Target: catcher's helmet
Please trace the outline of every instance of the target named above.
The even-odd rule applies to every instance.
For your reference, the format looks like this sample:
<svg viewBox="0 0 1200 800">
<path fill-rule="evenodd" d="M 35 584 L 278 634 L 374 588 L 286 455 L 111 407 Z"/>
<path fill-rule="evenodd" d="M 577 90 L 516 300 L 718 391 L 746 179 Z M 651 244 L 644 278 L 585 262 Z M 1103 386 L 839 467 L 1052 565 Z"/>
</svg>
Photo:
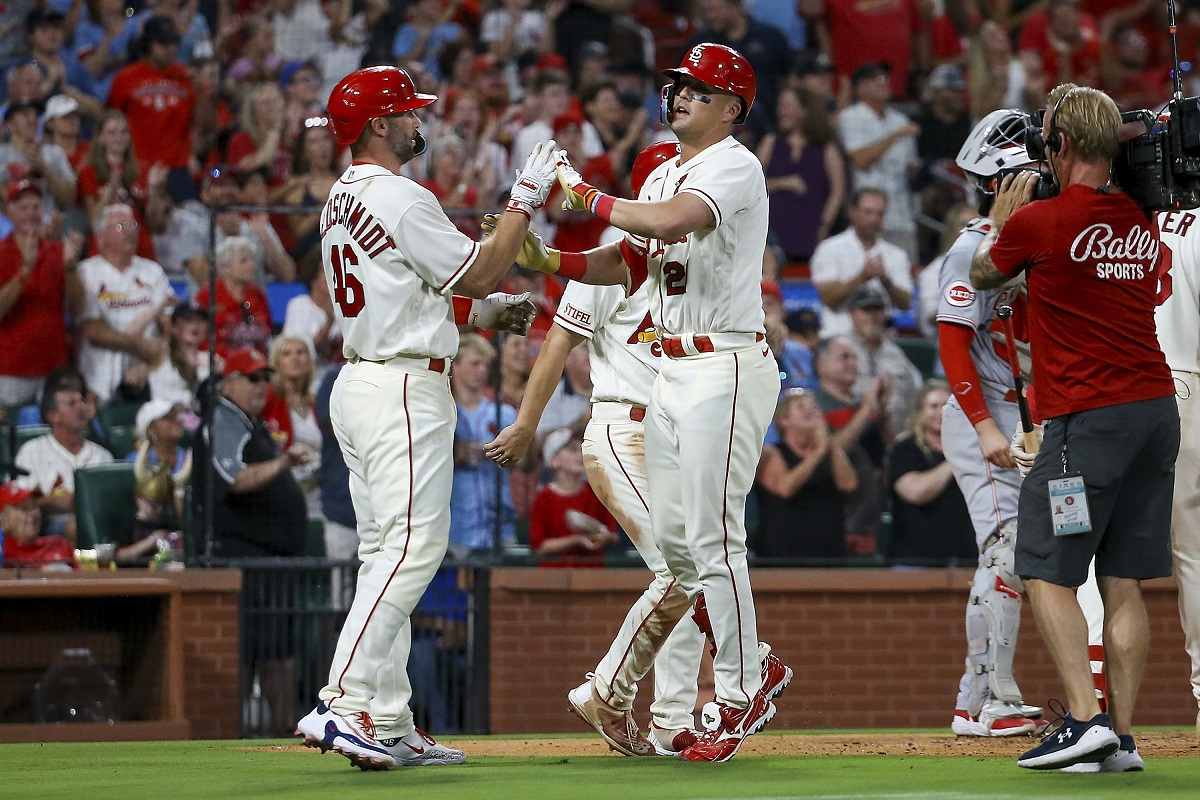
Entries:
<svg viewBox="0 0 1200 800">
<path fill-rule="evenodd" d="M 684 57 L 679 67 L 663 71 L 677 81 L 681 76 L 688 76 L 719 90 L 733 94 L 742 100 L 742 109 L 734 123 L 740 124 L 744 122 L 755 100 L 757 85 L 755 72 L 749 61 L 737 51 L 727 46 L 713 43 L 701 43 L 691 48 Z M 671 86 L 664 93 L 668 111 L 675 93 Z"/>
<path fill-rule="evenodd" d="M 346 76 L 332 90 L 328 104 L 328 111 L 337 142 L 343 146 L 351 144 L 359 138 L 370 119 L 400 114 L 430 105 L 438 99 L 435 95 L 418 93 L 410 76 L 405 70 L 394 66 L 377 66 L 358 70 Z"/>
<path fill-rule="evenodd" d="M 1030 114 L 1014 109 L 1001 109 L 989 113 L 974 126 L 961 148 L 955 160 L 956 165 L 970 175 L 985 179 L 1035 163 L 1025 147 L 1025 131 L 1030 123 Z"/>
<path fill-rule="evenodd" d="M 630 179 L 633 196 L 636 199 L 649 175 L 658 165 L 679 155 L 679 143 L 674 141 L 663 141 L 648 146 L 638 153 L 633 163 L 630 174 Z"/>
</svg>

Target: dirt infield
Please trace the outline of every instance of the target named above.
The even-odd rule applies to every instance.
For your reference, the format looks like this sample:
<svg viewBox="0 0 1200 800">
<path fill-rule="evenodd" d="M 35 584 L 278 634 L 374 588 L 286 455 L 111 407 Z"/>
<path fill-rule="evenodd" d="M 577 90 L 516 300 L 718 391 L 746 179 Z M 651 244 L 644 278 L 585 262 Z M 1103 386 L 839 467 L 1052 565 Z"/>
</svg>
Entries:
<svg viewBox="0 0 1200 800">
<path fill-rule="evenodd" d="M 985 739 L 960 737 L 937 733 L 823 733 L 819 734 L 783 733 L 756 736 L 749 741 L 738 757 L 828 756 L 993 757 L 1015 757 L 1035 743 L 1032 737 Z M 446 742 L 466 751 L 469 756 L 557 758 L 605 755 L 609 748 L 599 738 L 553 737 L 495 737 L 467 738 L 447 737 Z M 1195 735 L 1188 731 L 1174 732 L 1151 731 L 1137 735 L 1138 750 L 1146 757 L 1196 757 L 1200 754 Z M 243 748 L 250 751 L 304 752 L 303 745 L 256 746 Z"/>
</svg>

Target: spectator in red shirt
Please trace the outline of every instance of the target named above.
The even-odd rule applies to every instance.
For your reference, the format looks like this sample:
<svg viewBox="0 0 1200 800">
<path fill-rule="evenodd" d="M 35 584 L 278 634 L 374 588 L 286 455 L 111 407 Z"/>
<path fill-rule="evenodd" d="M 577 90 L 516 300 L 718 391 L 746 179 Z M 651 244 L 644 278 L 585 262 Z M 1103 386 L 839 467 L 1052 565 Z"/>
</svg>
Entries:
<svg viewBox="0 0 1200 800">
<path fill-rule="evenodd" d="M 143 170 L 147 170 L 155 164 L 162 164 L 173 170 L 172 197 L 188 196 L 186 184 L 191 182 L 186 168 L 192 160 L 191 137 L 194 96 L 191 79 L 186 68 L 176 60 L 180 38 L 172 19 L 162 16 L 154 16 L 147 20 L 142 31 L 144 57 L 120 70 L 114 78 L 107 105 L 124 113 L 130 124 L 134 151 Z"/>
<path fill-rule="evenodd" d="M 529 544 L 544 567 L 597 567 L 603 564 L 603 550 L 618 539 L 615 521 L 593 493 L 587 482 L 582 452 L 582 441 L 578 433 L 564 427 L 548 434 L 543 445 L 543 458 L 553 471 L 553 478 L 534 499 L 529 518 Z"/>
<path fill-rule="evenodd" d="M 1099 69 L 1102 55 L 1099 35 L 1094 19 L 1079 9 L 1079 0 L 1049 0 L 1045 9 L 1033 12 L 1026 20 L 1021 32 L 1018 50 L 1038 55 L 1048 84 L 1056 84 L 1071 81 L 1090 85 L 1099 83 Z"/>
<path fill-rule="evenodd" d="M 43 237 L 41 192 L 35 183 L 23 180 L 9 184 L 6 213 L 13 227 L 12 234 L 0 241 L 0 343 L 0 405 L 15 406 L 33 402 L 46 375 L 66 362 L 68 354 L 65 320 L 65 266 L 68 261 L 73 268 L 78 255 L 78 245 Z"/>
<path fill-rule="evenodd" d="M 891 92 L 894 97 L 901 98 L 908 96 L 909 74 L 916 54 L 922 52 L 927 35 L 918 0 L 824 0 L 824 16 L 832 45 L 831 50 L 837 72 L 845 88 L 851 75 L 865 64 L 884 62 L 890 66 Z"/>
<path fill-rule="evenodd" d="M 276 83 L 261 83 L 243 95 L 240 111 L 240 130 L 230 139 L 225 161 L 238 173 L 247 173 L 259 170 L 265 170 L 270 186 L 280 186 L 287 181 L 290 170 L 292 140 L 285 140 L 285 98 Z"/>
<path fill-rule="evenodd" d="M 1170 267 L 1169 253 L 1162 253 L 1154 217 L 1111 183 L 1112 160 L 1117 156 L 1120 114 L 1113 100 L 1098 90 L 1066 83 L 1050 92 L 1043 130 L 1047 160 L 1061 191 L 1052 199 L 1030 202 L 1038 174 L 1005 177 L 991 213 L 992 226 L 973 258 L 970 279 L 977 289 L 998 287 L 1024 271 L 1029 299 L 1029 330 L 1039 411 L 1047 421 L 1040 451 L 1021 487 L 1015 563 L 1067 694 L 1069 710 L 1061 732 L 1022 757 L 1043 767 L 1064 767 L 1115 746 L 1136 754 L 1131 728 L 1134 706 L 1149 645 L 1140 581 L 1172 574 L 1171 521 L 1175 462 L 1181 437 L 1174 381 L 1158 342 L 1154 310 L 1171 284 L 1158 278 Z M 1088 627 L 1076 597 L 1076 588 L 1085 582 L 1092 559 L 1105 610 L 1104 631 L 1110 719 L 1098 706 L 1088 655 Z M 1050 494 L 1052 480 L 1076 475 L 1083 498 Z M 1072 531 L 1059 509 L 1086 506 L 1090 518 Z M 1071 739 L 1093 743 L 1064 754 L 1055 746 Z M 1025 465 L 1029 454 L 1017 447 L 1013 455 Z"/>
<path fill-rule="evenodd" d="M 81 118 L 78 101 L 67 95 L 56 95 L 48 100 L 43 119 L 46 143 L 61 147 L 71 167 L 77 175 L 83 165 L 89 150 L 89 142 L 81 136 Z"/>
<path fill-rule="evenodd" d="M 142 171 L 132 148 L 129 125 L 121 112 L 110 109 L 104 113 L 78 177 L 78 199 L 95 228 L 99 212 L 107 206 L 117 204 L 128 205 L 133 209 L 139 226 L 138 255 L 152 260 L 155 256 L 152 233 L 162 228 L 169 212 L 169 200 L 166 193 L 167 168 L 159 163 L 147 172 Z"/>
<path fill-rule="evenodd" d="M 245 348 L 253 348 L 265 356 L 268 351 L 271 328 L 270 312 L 265 293 L 255 282 L 256 268 L 253 243 L 242 235 L 225 238 L 218 246 L 215 257 L 217 271 L 215 317 L 218 353 L 223 357 L 229 352 Z M 209 290 L 205 285 L 195 296 L 195 304 L 201 308 L 209 308 Z"/>
</svg>

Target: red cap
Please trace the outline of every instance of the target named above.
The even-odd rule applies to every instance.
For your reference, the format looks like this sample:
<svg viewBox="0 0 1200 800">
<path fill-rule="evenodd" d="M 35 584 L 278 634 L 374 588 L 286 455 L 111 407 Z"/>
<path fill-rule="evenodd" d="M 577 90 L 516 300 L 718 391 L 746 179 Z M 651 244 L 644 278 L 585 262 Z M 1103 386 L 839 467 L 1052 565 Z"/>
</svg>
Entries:
<svg viewBox="0 0 1200 800">
<path fill-rule="evenodd" d="M 26 178 L 14 181 L 9 184 L 6 195 L 7 202 L 13 202 L 22 194 L 26 192 L 32 192 L 41 197 L 43 192 L 38 184 Z"/>
<path fill-rule="evenodd" d="M 769 279 L 765 279 L 760 284 L 762 296 L 772 296 L 782 303 L 783 299 L 781 290 L 777 282 Z"/>
<path fill-rule="evenodd" d="M 252 348 L 242 348 L 231 353 L 226 357 L 224 362 L 223 377 L 229 377 L 235 374 L 250 375 L 265 370 L 271 369 L 267 360 L 260 352 Z"/>
<path fill-rule="evenodd" d="M 541 55 L 537 60 L 535 65 L 537 69 L 552 69 L 565 71 L 568 65 L 565 57 L 557 53 L 548 52 Z"/>
<path fill-rule="evenodd" d="M 15 482 L 8 482 L 0 485 L 0 510 L 13 505 L 18 505 L 33 496 L 33 491 L 19 487 Z"/>
<path fill-rule="evenodd" d="M 570 110 L 555 117 L 552 123 L 553 134 L 556 135 L 564 129 L 572 125 L 576 125 L 581 127 L 585 120 L 582 114 L 574 110 Z"/>
</svg>

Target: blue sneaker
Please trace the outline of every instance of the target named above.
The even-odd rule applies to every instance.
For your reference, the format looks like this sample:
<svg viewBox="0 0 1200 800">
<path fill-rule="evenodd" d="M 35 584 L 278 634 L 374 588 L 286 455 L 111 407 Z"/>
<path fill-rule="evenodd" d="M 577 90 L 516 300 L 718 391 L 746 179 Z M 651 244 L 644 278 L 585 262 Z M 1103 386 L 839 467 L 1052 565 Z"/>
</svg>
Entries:
<svg viewBox="0 0 1200 800">
<path fill-rule="evenodd" d="M 1077 721 L 1068 713 L 1049 726 L 1043 734 L 1041 743 L 1020 756 L 1017 762 L 1020 767 L 1034 769 L 1059 769 L 1081 763 L 1099 763 L 1114 753 L 1120 747 L 1120 740 L 1113 730 L 1109 716 L 1102 713 L 1085 722 Z"/>
</svg>

